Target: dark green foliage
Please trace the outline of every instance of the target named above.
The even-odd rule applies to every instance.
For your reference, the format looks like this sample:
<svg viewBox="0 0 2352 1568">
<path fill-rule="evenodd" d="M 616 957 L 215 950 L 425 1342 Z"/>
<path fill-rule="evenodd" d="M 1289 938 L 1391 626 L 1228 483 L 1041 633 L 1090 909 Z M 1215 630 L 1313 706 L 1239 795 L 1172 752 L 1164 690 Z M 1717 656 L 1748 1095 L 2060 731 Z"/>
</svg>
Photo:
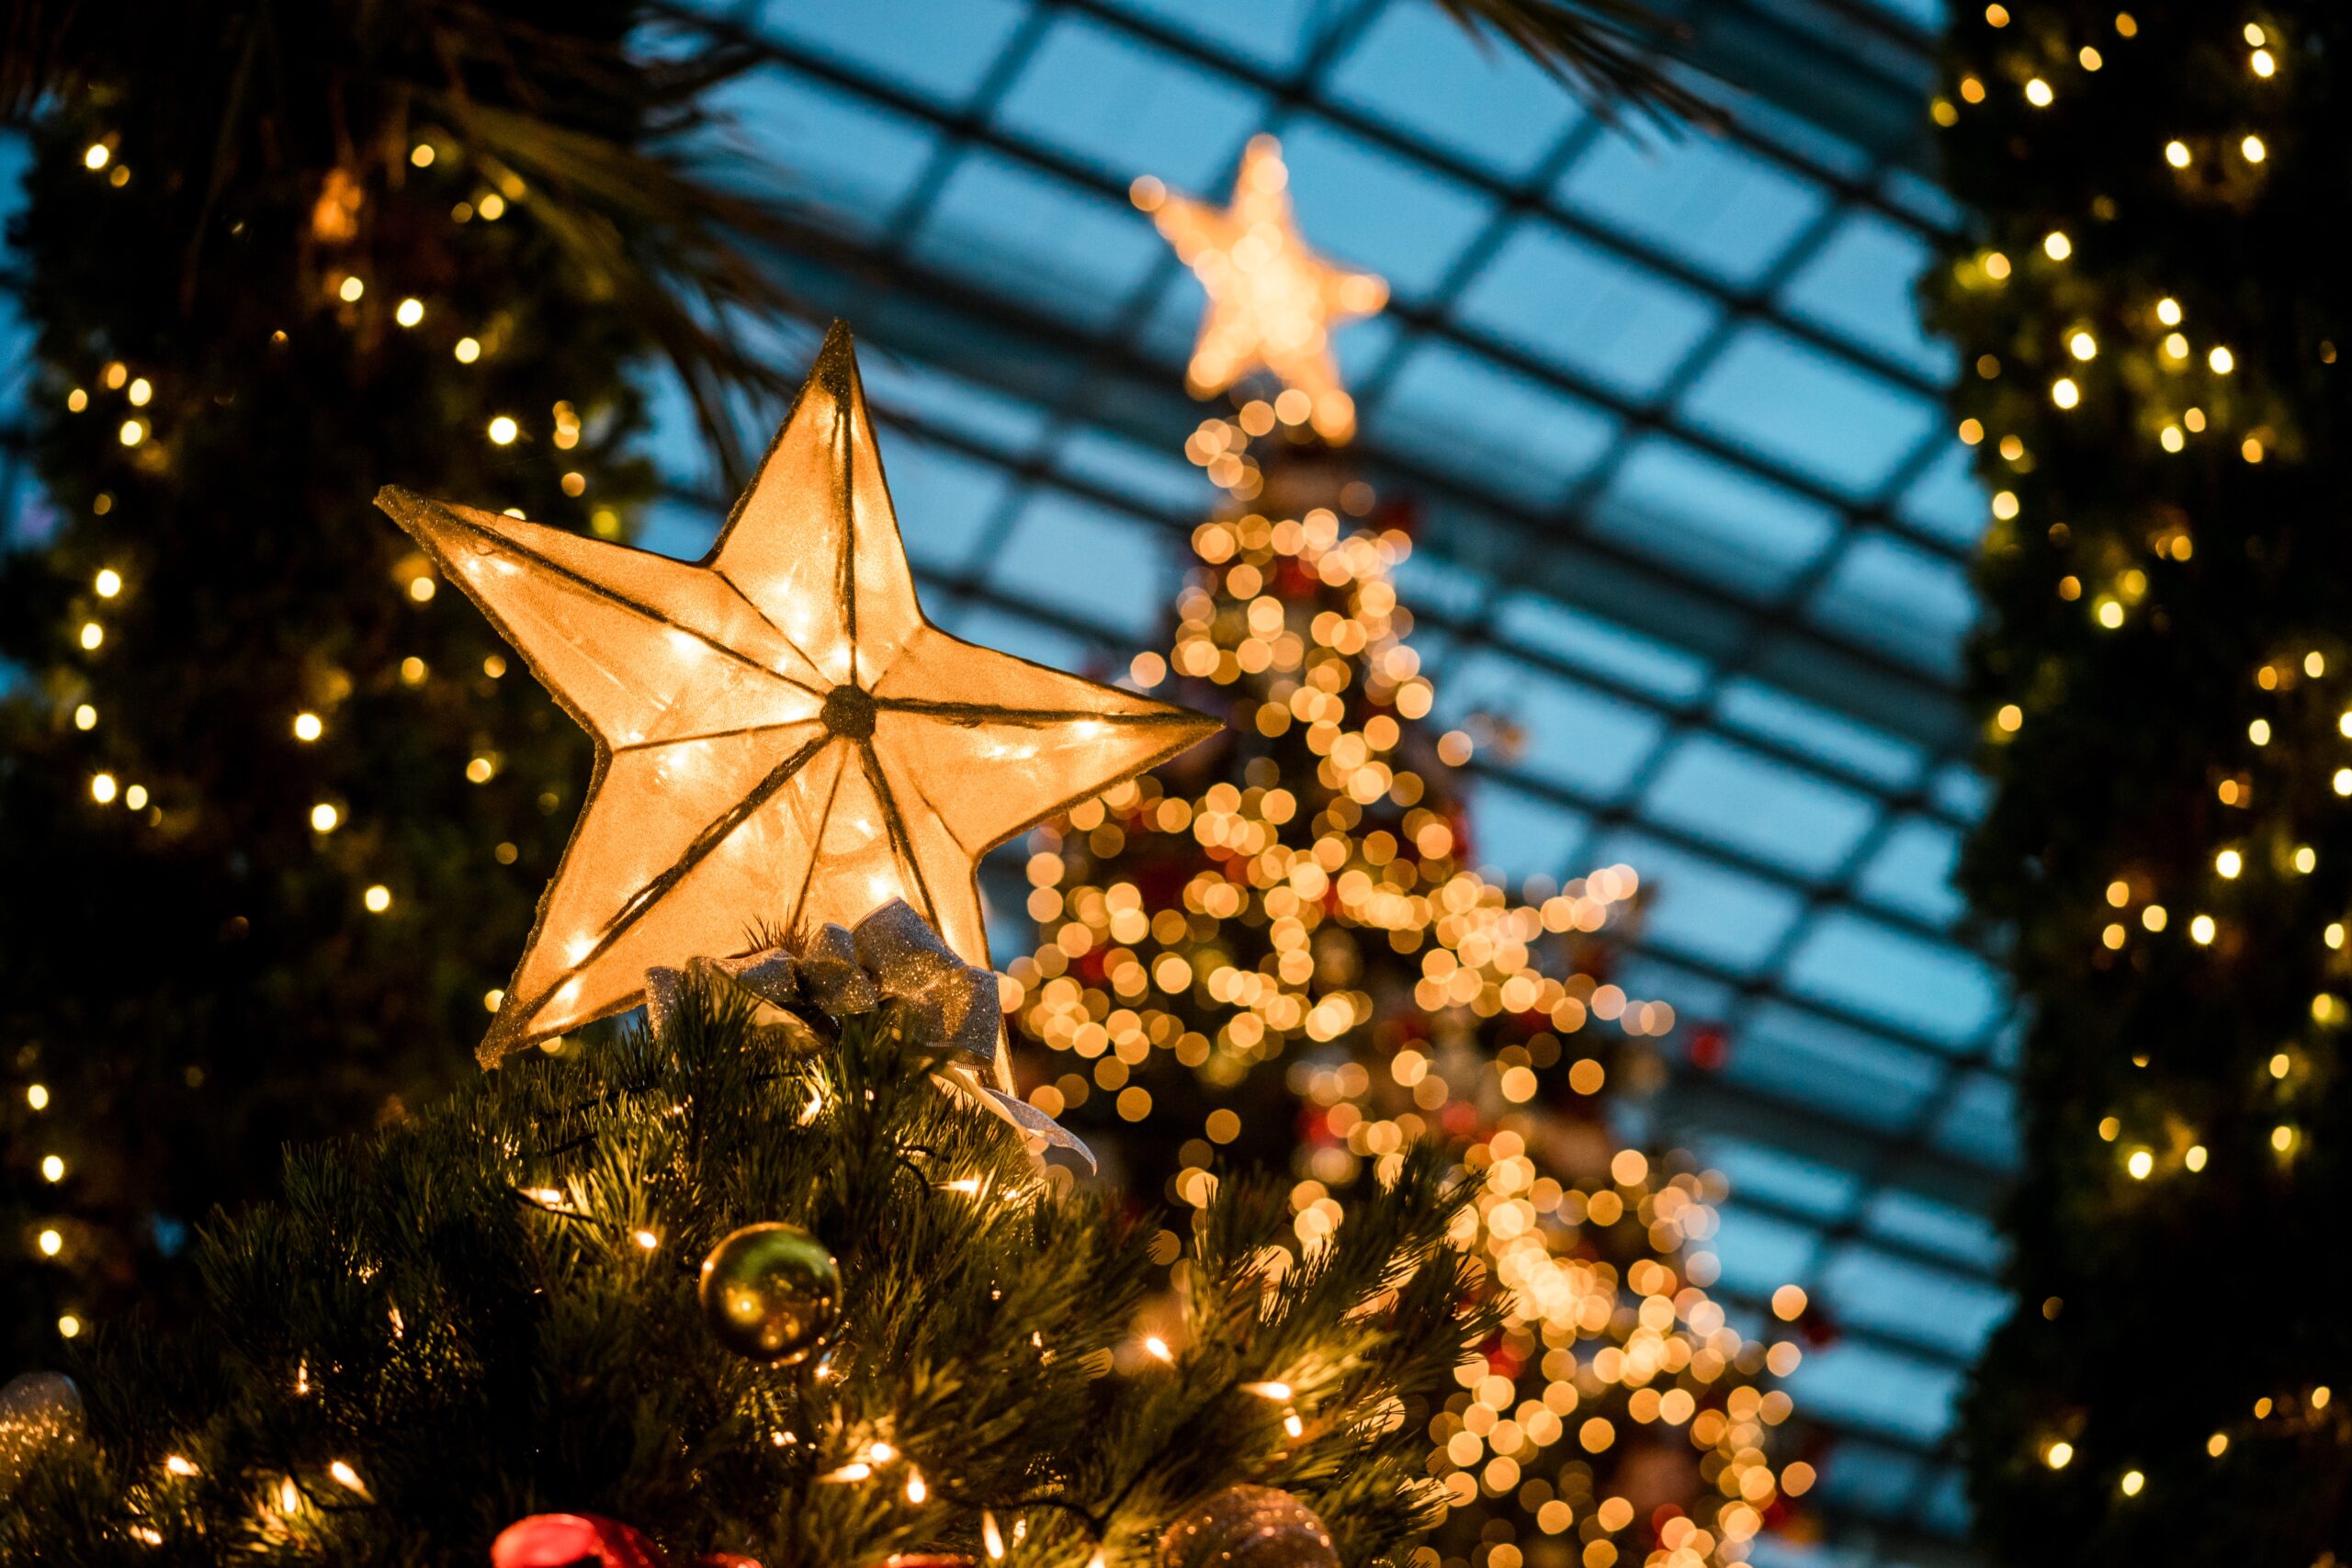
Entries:
<svg viewBox="0 0 2352 1568">
<path fill-rule="evenodd" d="M 1103 1539 L 1115 1561 L 1141 1561 L 1178 1505 L 1244 1479 L 1290 1488 L 1324 1513 L 1349 1564 L 1385 1557 L 1421 1515 L 1419 1422 L 1487 1314 L 1475 1303 L 1471 1265 L 1442 1240 L 1464 1199 L 1436 1150 L 1416 1152 L 1385 1194 L 1362 1204 L 1328 1249 L 1270 1280 L 1263 1253 L 1288 1216 L 1278 1191 L 1242 1184 L 1202 1219 L 1189 1259 L 1187 1331 L 1171 1368 L 1134 1351 L 1131 1320 L 1155 1279 L 1147 1227 L 1035 1165 L 1007 1125 L 938 1086 L 932 1052 L 905 1043 L 887 1012 L 854 1021 L 813 1054 L 791 1055 L 732 987 L 695 984 L 668 1039 L 639 1032 L 473 1079 L 444 1104 L 374 1138 L 326 1145 L 289 1160 L 284 1200 L 212 1224 L 198 1247 L 203 1299 L 188 1317 L 105 1334 L 82 1367 L 94 1437 L 37 1469 L 0 1524 L 0 1558 L 14 1563 L 481 1563 L 497 1530 L 533 1511 L 592 1512 L 632 1523 L 680 1556 L 739 1550 L 770 1563 L 866 1563 L 916 1547 L 979 1552 L 979 1509 L 1024 1532 L 1010 1562 L 1080 1565 Z M 808 1227 L 840 1259 L 845 1314 L 825 1353 L 794 1367 L 762 1365 L 723 1351 L 701 1326 L 695 1277 L 704 1253 L 738 1225 L 773 1218 Z M 827 1479 L 888 1444 L 867 1480 Z M 363 1500 L 328 1474 L 340 1458 L 368 1489 Z M 273 1503 L 289 1475 L 305 1501 L 290 1517 Z M 1287 1403 L 1238 1386 L 1272 1379 L 1292 1385 Z M 1305 1435 L 1286 1438 L 1282 1418 L 1295 1405 Z M 930 1495 L 908 1500 L 917 1469 Z"/>
<path fill-rule="evenodd" d="M 2352 1554 L 2352 1447 L 2341 1396 L 2352 1370 L 2351 1269 L 2335 1235 L 2351 1191 L 2352 1081 L 2344 1074 L 2346 956 L 2326 933 L 2352 909 L 2352 812 L 2332 781 L 2352 757 L 2338 718 L 2352 704 L 2346 606 L 2352 538 L 2346 529 L 2347 276 L 2330 234 L 2352 191 L 2352 103 L 2335 84 L 2352 40 L 2352 13 L 2329 3 L 2238 8 L 2168 0 L 2131 7 L 2128 37 L 2111 4 L 2022 7 L 1999 29 L 1971 9 L 1957 25 L 1945 91 L 1958 119 L 1946 140 L 1952 188 L 1981 218 L 1929 285 L 1931 316 L 1962 349 L 1956 415 L 1983 422 L 1980 473 L 2018 501 L 2016 520 L 1995 526 L 1979 577 L 1990 614 L 1973 672 L 1997 793 L 1964 867 L 1977 908 L 2013 936 L 2011 964 L 2030 1015 L 2021 1064 L 2025 1175 L 2009 1211 L 2018 1314 L 1995 1338 L 1965 1411 L 1974 1496 L 1985 1546 L 2001 1563 L 2227 1563 L 2299 1568 Z M 2187 353 L 2166 351 L 2164 299 L 2177 301 Z M 2081 406 L 2063 412 L 2052 392 L 2060 376 L 2078 383 Z M 1984 246 L 2013 264 L 2006 282 L 1986 273 Z M 2037 109 L 2022 89 L 2038 76 L 2055 100 Z M 2097 340 L 2088 362 L 2069 350 L 2077 331 Z M 1995 716 L 2013 703 L 2022 722 L 2010 737 Z M 1986 90 L 1973 107 L 1960 90 L 1970 74 Z"/>
<path fill-rule="evenodd" d="M 616 533 L 651 479 L 628 449 L 644 423 L 632 369 L 667 351 L 699 389 L 752 375 L 694 314 L 705 303 L 773 304 L 737 243 L 765 231 L 759 209 L 710 193 L 684 162 L 698 92 L 738 62 L 734 51 L 689 46 L 651 65 L 622 53 L 650 9 L 627 0 L 371 5 L 233 0 L 163 6 L 113 3 L 17 8 L 1 87 L 33 119 L 28 201 L 11 232 L 13 284 L 39 333 L 28 439 L 55 532 L 0 576 L 0 658 L 18 674 L 0 719 L 0 1032 L 6 1043 L 0 1233 L 11 1253 L 0 1363 L 52 1356 L 61 1311 L 103 1320 L 128 1301 L 182 1285 L 155 1234 L 266 1183 L 283 1141 L 363 1127 L 466 1070 L 487 989 L 503 982 L 588 777 L 589 747 L 510 656 L 457 592 L 419 603 L 407 590 L 424 562 L 368 502 L 389 480 Z M 19 1267 L 38 1226 L 64 1235 L 59 1258 Z M 304 710 L 326 726 L 313 745 L 290 729 Z M 485 435 L 499 414 L 519 423 L 512 446 Z M 52 1152 L 69 1173 L 51 1186 L 36 1170 Z M 311 827 L 321 802 L 341 814 L 332 834 Z M 101 568 L 121 575 L 117 597 L 94 591 Z M 410 329 L 394 313 L 412 296 L 425 312 Z M 31 1082 L 51 1091 L 43 1115 L 25 1104 Z M 98 773 L 118 782 L 110 804 L 92 798 Z M 381 885 L 390 909 L 368 913 L 365 890 Z"/>
</svg>

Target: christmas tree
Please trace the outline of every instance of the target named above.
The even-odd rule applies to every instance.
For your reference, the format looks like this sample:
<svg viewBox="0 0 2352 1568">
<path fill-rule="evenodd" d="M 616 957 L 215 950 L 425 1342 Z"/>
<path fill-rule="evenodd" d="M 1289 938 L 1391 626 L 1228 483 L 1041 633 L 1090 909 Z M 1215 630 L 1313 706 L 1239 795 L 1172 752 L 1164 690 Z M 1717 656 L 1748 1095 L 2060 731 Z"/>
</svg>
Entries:
<svg viewBox="0 0 2352 1568">
<path fill-rule="evenodd" d="M 76 1386 L 54 1376 L 18 1380 L 0 1401 L 0 1468 L 11 1489 L 0 1551 L 10 1562 L 169 1563 L 659 1562 L 916 1562 L 1112 1564 L 1165 1561 L 1334 1568 L 1389 1555 L 1429 1509 L 1413 1430 L 1481 1319 L 1445 1229 L 1466 1195 L 1425 1149 L 1315 1258 L 1272 1275 L 1281 1191 L 1238 1181 L 1197 1220 L 1178 1268 L 1184 1309 L 1145 1336 L 1135 1320 L 1158 1269 L 1150 1233 L 1035 1162 L 1012 1127 L 941 1089 L 917 998 L 887 995 L 918 959 L 826 973 L 811 959 L 774 1024 L 757 1021 L 791 966 L 768 958 L 754 994 L 709 966 L 677 977 L 658 1028 L 489 1075 L 391 1132 L 292 1159 L 283 1199 L 209 1230 L 197 1248 L 206 1290 L 190 1315 L 107 1338 Z M 849 975 L 886 994 L 880 1008 L 830 1015 L 817 998 Z"/>
<path fill-rule="evenodd" d="M 0 1342 L 20 1365 L 129 1301 L 187 1283 L 169 1257 L 207 1206 L 266 1186 L 282 1140 L 363 1127 L 441 1091 L 456 1074 L 579 803 L 588 749 L 418 551 L 380 523 L 368 500 L 390 478 L 476 496 L 598 537 L 614 537 L 650 487 L 632 367 L 667 350 L 700 389 L 761 379 L 688 307 L 773 299 L 739 245 L 766 230 L 760 210 L 705 189 L 685 163 L 699 93 L 741 62 L 737 51 L 690 39 L 658 61 L 628 52 L 649 9 L 632 3 L 272 7 L 227 4 L 41 7 L 17 16 L 0 85 L 32 122 L 28 198 L 11 233 L 20 307 L 39 333 L 26 439 L 43 497 L 0 582 L 0 658 L 19 674 L 0 714 L 0 1024 L 8 1038 L 0 1223 L 15 1249 Z"/>
<path fill-rule="evenodd" d="M 1954 412 L 1990 495 L 1993 522 L 1979 577 L 1988 613 L 1973 674 L 1996 795 L 1963 865 L 1968 892 L 2001 925 L 2029 1025 L 2021 1049 L 2024 1169 L 2007 1216 L 2017 1311 L 1988 1348 L 1963 1416 L 1980 1534 L 2003 1563 L 2214 1562 L 2298 1568 L 2350 1558 L 2343 1260 L 2322 1229 L 2352 1192 L 2345 1048 L 2352 828 L 2343 583 L 2352 562 L 2341 527 L 2344 288 L 2325 216 L 2346 209 L 2347 140 L 2335 79 L 2352 36 L 2342 6 L 2296 2 L 2245 10 L 2163 3 L 1990 7 L 1956 22 L 1937 115 L 1956 194 L 1981 215 L 1934 276 L 1929 313 L 1964 352 Z M 2222 1302 L 2222 1274 L 2251 1267 L 2267 1281 Z"/>
<path fill-rule="evenodd" d="M 1426 1431 L 1453 1507 L 1436 1541 L 1451 1559 L 1499 1568 L 1535 1562 L 1736 1563 L 1784 1497 L 1810 1486 L 1810 1465 L 1776 1470 L 1764 1450 L 1792 1402 L 1759 1380 L 1796 1365 L 1797 1347 L 1750 1340 L 1708 1294 L 1715 1186 L 1653 1152 L 1620 1146 L 1607 1119 L 1610 1096 L 1657 1069 L 1646 1045 L 1674 1027 L 1672 1010 L 1606 981 L 1603 939 L 1634 905 L 1637 875 L 1615 865 L 1523 899 L 1476 869 L 1458 773 L 1473 749 L 1464 731 L 1434 732 L 1432 699 L 1390 577 L 1411 545 L 1344 457 L 1354 414 L 1331 357 L 1330 328 L 1379 304 L 1380 282 L 1331 265 L 1308 251 L 1291 220 L 1279 150 L 1261 138 L 1246 157 L 1230 209 L 1204 208 L 1145 183 L 1136 193 L 1207 287 L 1211 305 L 1188 378 L 1196 395 L 1216 396 L 1262 367 L 1283 386 L 1198 427 L 1186 451 L 1233 500 L 1192 536 L 1198 563 L 1179 597 L 1172 651 L 1136 660 L 1133 678 L 1227 716 L 1226 734 L 1153 773 L 1123 784 L 1032 837 L 1029 910 L 1044 929 L 1038 951 L 1012 966 L 1039 1104 L 1100 1131 L 1136 1181 L 1165 1179 L 1179 1201 L 1199 1198 L 1218 1154 L 1288 1173 L 1295 1240 L 1309 1256 L 1422 1135 L 1461 1138 L 1480 1193 L 1463 1235 L 1505 1290 L 1505 1323 Z"/>
<path fill-rule="evenodd" d="M 1329 1568 L 1390 1558 L 1432 1507 L 1417 1437 L 1466 1346 L 1491 1327 L 1471 1258 L 1448 1243 L 1471 1195 L 1436 1144 L 1406 1150 L 1328 1244 L 1294 1261 L 1281 1187 L 1238 1179 L 1199 1206 L 1190 1244 L 1133 1223 L 1035 1154 L 1068 1134 L 1008 1092 L 997 976 L 981 965 L 978 857 L 1040 817 L 1193 744 L 1211 727 L 1193 715 L 953 639 L 917 604 L 846 334 L 836 331 L 745 498 L 703 563 L 680 563 L 502 514 L 388 491 L 382 503 L 483 610 L 596 743 L 596 781 L 482 1053 L 498 1069 L 389 1131 L 292 1159 L 282 1198 L 208 1230 L 195 1308 L 103 1337 L 82 1378 L 21 1377 L 0 1393 L 1 1549 L 12 1561 L 211 1562 L 233 1553 L 285 1562 L 562 1563 L 896 1562 Z M 1148 1284 L 1171 1262 L 1179 1306 L 1139 1323 Z M 643 1003 L 650 1025 L 582 1035 Z"/>
</svg>

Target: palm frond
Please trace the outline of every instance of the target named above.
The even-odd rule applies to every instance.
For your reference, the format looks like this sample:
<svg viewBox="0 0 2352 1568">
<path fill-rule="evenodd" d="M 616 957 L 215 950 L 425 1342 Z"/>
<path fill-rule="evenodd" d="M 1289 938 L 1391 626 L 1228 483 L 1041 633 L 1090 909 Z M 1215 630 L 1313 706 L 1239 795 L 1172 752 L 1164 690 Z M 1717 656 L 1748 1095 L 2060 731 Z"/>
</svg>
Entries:
<svg viewBox="0 0 2352 1568">
<path fill-rule="evenodd" d="M 1434 4 L 1474 37 L 1497 36 L 1531 57 L 1606 118 L 1628 105 L 1663 124 L 1679 118 L 1704 126 L 1720 123 L 1723 111 L 1669 73 L 1667 61 L 1688 32 L 1687 25 L 1665 14 L 1649 0 L 1433 0 Z"/>
</svg>

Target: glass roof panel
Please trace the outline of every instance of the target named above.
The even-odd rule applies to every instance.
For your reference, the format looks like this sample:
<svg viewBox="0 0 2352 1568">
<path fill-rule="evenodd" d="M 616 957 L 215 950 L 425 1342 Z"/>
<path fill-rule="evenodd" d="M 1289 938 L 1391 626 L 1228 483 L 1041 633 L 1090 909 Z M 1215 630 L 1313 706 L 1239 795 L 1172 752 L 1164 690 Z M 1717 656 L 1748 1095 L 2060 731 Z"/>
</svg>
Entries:
<svg viewBox="0 0 2352 1568">
<path fill-rule="evenodd" d="M 1082 326 L 1106 327 L 1146 273 L 1161 260 L 1162 250 L 1149 231 L 1137 229 L 1122 205 L 987 152 L 966 153 L 947 178 L 911 243 L 917 260 L 953 270 L 990 291 L 1020 298 Z"/>
<path fill-rule="evenodd" d="M 1879 813 L 1870 796 L 1770 760 L 1722 739 L 1702 734 L 1690 737 L 1674 749 L 1645 793 L 1645 817 L 1781 866 L 1809 881 L 1825 878 L 1843 863 Z"/>
<path fill-rule="evenodd" d="M 801 199 L 822 209 L 831 223 L 866 236 L 880 231 L 929 164 L 943 141 L 935 129 L 788 69 L 770 65 L 729 85 L 715 95 L 713 109 L 728 121 L 718 140 L 765 165 L 790 159 Z M 729 185 L 758 190 L 758 183 L 729 162 L 718 165 L 730 171 Z"/>
<path fill-rule="evenodd" d="M 1456 309 L 1463 320 L 1626 397 L 1645 400 L 1657 393 L 1723 313 L 1719 305 L 1538 219 L 1523 221 L 1460 295 Z"/>
<path fill-rule="evenodd" d="M 1608 450 L 1616 427 L 1614 419 L 1589 403 L 1498 367 L 1452 344 L 1426 338 L 1410 351 L 1394 379 L 1363 415 L 1367 430 L 1397 449 L 1534 507 L 1547 509 L 1565 500 L 1572 485 L 1592 470 Z"/>
<path fill-rule="evenodd" d="M 1104 626 L 1136 648 L 1151 642 L 1176 581 L 1166 541 L 1147 524 L 1072 497 L 1040 491 L 1022 511 L 1012 535 L 997 550 L 989 568 L 989 583 L 1009 597 L 1048 607 Z"/>
<path fill-rule="evenodd" d="M 858 6 L 810 6 L 789 0 L 769 0 L 758 8 L 758 25 L 773 34 L 808 46 L 820 56 L 850 62 L 875 70 L 907 89 L 953 110 L 967 102 L 1010 38 L 1032 12 L 1023 0 L 958 0 L 944 6 L 933 0 L 865 0 Z"/>
<path fill-rule="evenodd" d="M 1479 714 L 1505 721 L 1519 734 L 1513 770 L 1590 800 L 1604 801 L 1622 794 L 1646 760 L 1666 727 L 1661 716 L 1558 673 L 1543 671 L 1492 649 L 1476 649 L 1447 660 L 1432 671 L 1440 719 L 1457 728 Z"/>
<path fill-rule="evenodd" d="M 1753 975 L 1766 963 L 1802 908 L 1802 897 L 1794 889 L 1736 870 L 1721 863 L 1645 834 L 1623 833 L 1608 838 L 1595 853 L 1601 863 L 1630 863 L 1641 871 L 1645 886 L 1644 940 L 1668 953 L 1697 959 L 1736 975 Z"/>
<path fill-rule="evenodd" d="M 1317 248 L 1344 263 L 1378 272 L 1401 299 L 1426 299 L 1442 282 L 1475 232 L 1486 222 L 1493 205 L 1488 197 L 1442 178 L 1318 118 L 1283 127 L 1282 146 L 1292 175 L 1290 188 L 1302 227 Z"/>
<path fill-rule="evenodd" d="M 1591 525 L 1595 534 L 1695 572 L 1741 597 L 1775 600 L 1836 538 L 1840 522 L 1835 511 L 1666 435 L 1651 435 L 1640 439 L 1625 456 L 1597 508 Z"/>
<path fill-rule="evenodd" d="M 1956 353 L 1946 341 L 1928 338 L 1921 326 L 1914 289 L 1930 260 L 1927 240 L 1917 230 L 1898 224 L 1874 212 L 1849 211 L 1832 238 L 1813 254 L 1782 288 L 1780 299 L 1793 313 L 1883 355 L 1905 368 L 1939 381 L 1949 377 L 1956 367 Z"/>
<path fill-rule="evenodd" d="M 1905 932 L 1850 911 L 1834 911 L 1824 916 L 1789 962 L 1787 980 L 1797 994 L 1838 1004 L 1958 1051 L 1973 1043 L 1998 1014 L 1999 988 L 1991 970 L 1974 955 Z"/>
<path fill-rule="evenodd" d="M 1261 97 L 1227 78 L 1191 65 L 1080 15 L 1065 13 L 1057 18 L 995 111 L 1002 122 L 1125 183 L 1142 174 L 1155 175 L 1178 190 L 1223 193 L 1236 152 L 1263 116 Z"/>
<path fill-rule="evenodd" d="M 1296 65 L 1306 50 L 1328 30 L 1333 9 L 1328 0 L 1114 0 L 1116 8 L 1224 49 L 1251 66 L 1286 72 Z"/>
<path fill-rule="evenodd" d="M 1694 270 L 1735 287 L 1756 283 L 1826 206 L 1827 196 L 1814 183 L 1733 144 L 1705 136 L 1668 136 L 1634 125 L 1605 131 L 1564 176 L 1557 193 L 1569 209 L 1628 237 L 1655 247 Z"/>
<path fill-rule="evenodd" d="M 1759 324 L 1746 328 L 1691 389 L 1681 407 L 1693 424 L 1763 459 L 1858 501 L 1877 493 L 1939 419 L 1926 398 L 1903 393 L 1884 379 L 1776 328 Z"/>
<path fill-rule="evenodd" d="M 1507 180 L 1525 176 L 1583 113 L 1537 64 L 1489 38 L 1476 39 L 1437 9 L 1418 0 L 1391 0 L 1331 67 L 1327 88 L 1333 99 L 1361 111 L 1390 117 L 1400 126 Z"/>
</svg>

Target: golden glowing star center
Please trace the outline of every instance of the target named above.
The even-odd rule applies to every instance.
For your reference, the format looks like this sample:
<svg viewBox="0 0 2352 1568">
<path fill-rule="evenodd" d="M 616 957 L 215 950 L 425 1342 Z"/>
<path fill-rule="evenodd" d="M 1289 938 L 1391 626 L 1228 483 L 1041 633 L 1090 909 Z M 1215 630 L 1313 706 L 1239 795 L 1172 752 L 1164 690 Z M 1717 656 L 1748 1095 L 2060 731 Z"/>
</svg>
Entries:
<svg viewBox="0 0 2352 1568">
<path fill-rule="evenodd" d="M 923 619 L 901 544 L 847 332 L 837 324 L 778 436 L 707 558 L 695 565 L 390 488 L 378 502 L 480 606 L 597 744 L 588 799 L 481 1053 L 485 1062 L 641 1002 L 646 968 L 748 952 L 759 930 L 800 934 L 903 897 L 972 965 L 989 964 L 975 866 L 984 852 L 1041 819 L 1182 751 L 1217 728 L 1214 720 L 952 638 Z"/>
</svg>

